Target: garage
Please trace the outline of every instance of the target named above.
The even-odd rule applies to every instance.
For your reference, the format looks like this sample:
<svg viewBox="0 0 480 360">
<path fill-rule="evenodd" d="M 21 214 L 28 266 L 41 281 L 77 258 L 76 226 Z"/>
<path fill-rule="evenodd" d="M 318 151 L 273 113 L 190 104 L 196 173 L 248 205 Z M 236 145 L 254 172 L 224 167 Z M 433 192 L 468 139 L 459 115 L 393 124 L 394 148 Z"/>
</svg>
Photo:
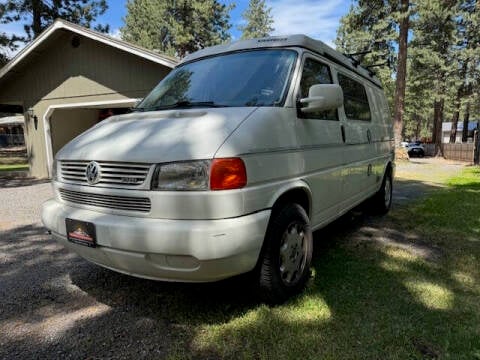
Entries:
<svg viewBox="0 0 480 360">
<path fill-rule="evenodd" d="M 29 161 L 31 177 L 48 178 L 51 174 L 54 156 L 63 145 L 92 126 L 112 115 L 125 113 L 141 99 L 162 79 L 166 76 L 177 63 L 177 59 L 141 48 L 131 44 L 62 20 L 57 20 L 4 67 L 0 71 L 0 110 L 23 113 L 25 121 L 25 140 Z"/>
<path fill-rule="evenodd" d="M 50 130 L 50 139 L 45 139 L 51 143 L 46 146 L 51 147 L 53 157 L 55 157 L 56 153 L 68 142 L 88 129 L 110 116 L 126 113 L 130 108 L 131 104 L 128 102 L 121 106 L 123 104 L 116 104 L 90 105 L 92 106 L 82 105 L 77 106 L 73 105 L 64 106 L 57 108 L 52 108 L 50 116 L 47 116 L 49 122 L 47 125 Z"/>
</svg>

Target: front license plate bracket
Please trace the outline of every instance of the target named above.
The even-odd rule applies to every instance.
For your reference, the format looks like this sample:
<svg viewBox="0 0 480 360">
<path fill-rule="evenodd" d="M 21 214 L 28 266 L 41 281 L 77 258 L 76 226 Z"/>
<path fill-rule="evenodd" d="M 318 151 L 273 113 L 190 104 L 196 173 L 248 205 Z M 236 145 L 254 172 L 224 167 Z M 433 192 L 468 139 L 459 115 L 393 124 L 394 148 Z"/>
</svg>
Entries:
<svg viewBox="0 0 480 360">
<path fill-rule="evenodd" d="M 66 218 L 66 227 L 67 237 L 68 241 L 81 245 L 91 247 L 96 247 L 96 237 L 95 226 L 93 223 L 74 219 Z"/>
</svg>

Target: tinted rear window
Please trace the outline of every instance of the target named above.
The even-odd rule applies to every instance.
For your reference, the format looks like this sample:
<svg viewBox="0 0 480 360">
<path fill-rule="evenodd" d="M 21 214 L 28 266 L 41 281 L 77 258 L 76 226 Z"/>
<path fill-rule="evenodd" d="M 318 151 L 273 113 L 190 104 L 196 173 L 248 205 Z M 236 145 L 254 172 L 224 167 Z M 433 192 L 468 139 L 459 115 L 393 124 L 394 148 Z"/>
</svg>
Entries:
<svg viewBox="0 0 480 360">
<path fill-rule="evenodd" d="M 365 87 L 360 83 L 342 74 L 338 74 L 339 85 L 341 86 L 344 94 L 344 105 L 345 113 L 348 120 L 354 120 L 371 121 L 371 113 L 370 109 L 367 95 Z"/>
</svg>

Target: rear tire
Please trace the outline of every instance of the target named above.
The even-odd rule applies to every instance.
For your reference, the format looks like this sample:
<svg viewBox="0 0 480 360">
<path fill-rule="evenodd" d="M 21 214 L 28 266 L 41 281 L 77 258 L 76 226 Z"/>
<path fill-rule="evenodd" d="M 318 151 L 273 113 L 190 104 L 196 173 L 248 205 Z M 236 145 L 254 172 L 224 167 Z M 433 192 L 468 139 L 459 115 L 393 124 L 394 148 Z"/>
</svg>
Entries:
<svg viewBox="0 0 480 360">
<path fill-rule="evenodd" d="M 375 214 L 382 215 L 386 214 L 390 210 L 392 202 L 392 191 L 393 187 L 392 178 L 392 173 L 389 167 L 384 176 L 380 190 L 370 199 L 369 209 Z"/>
<path fill-rule="evenodd" d="M 313 248 L 312 233 L 308 216 L 303 208 L 297 204 L 288 204 L 273 213 L 266 235 L 264 246 L 259 263 L 258 283 L 261 299 L 270 304 L 278 304 L 282 303 L 292 296 L 301 292 L 310 276 L 310 268 Z"/>
</svg>

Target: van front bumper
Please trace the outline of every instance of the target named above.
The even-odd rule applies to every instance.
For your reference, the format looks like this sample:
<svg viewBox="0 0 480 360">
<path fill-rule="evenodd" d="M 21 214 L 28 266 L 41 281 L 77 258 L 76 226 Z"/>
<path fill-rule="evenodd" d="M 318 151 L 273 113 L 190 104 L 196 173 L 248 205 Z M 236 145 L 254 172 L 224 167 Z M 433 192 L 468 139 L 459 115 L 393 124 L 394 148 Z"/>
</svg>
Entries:
<svg viewBox="0 0 480 360">
<path fill-rule="evenodd" d="M 84 258 L 94 263 L 116 271 L 139 277 L 159 280 L 192 282 L 215 281 L 250 271 L 255 267 L 262 246 L 270 215 L 270 209 L 235 218 L 215 220 L 171 220 L 115 215 L 73 207 L 52 199 L 42 205 L 42 222 L 51 231 L 53 238 Z M 67 241 L 65 218 L 90 222 L 95 225 L 97 246 L 92 248 Z"/>
</svg>

